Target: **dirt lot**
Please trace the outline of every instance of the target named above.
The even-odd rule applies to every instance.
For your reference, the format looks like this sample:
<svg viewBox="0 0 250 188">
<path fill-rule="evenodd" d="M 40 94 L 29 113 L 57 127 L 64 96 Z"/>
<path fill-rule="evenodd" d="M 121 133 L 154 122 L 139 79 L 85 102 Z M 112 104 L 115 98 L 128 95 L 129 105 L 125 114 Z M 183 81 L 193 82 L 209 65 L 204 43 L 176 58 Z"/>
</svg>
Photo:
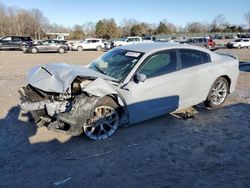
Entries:
<svg viewBox="0 0 250 188">
<path fill-rule="evenodd" d="M 44 128 L 37 129 L 33 123 L 27 121 L 27 115 L 21 112 L 17 105 L 19 101 L 17 92 L 18 88 L 25 84 L 25 74 L 33 65 L 54 62 L 62 62 L 83 65 L 103 53 L 94 51 L 82 52 L 70 52 L 62 55 L 58 54 L 25 54 L 15 51 L 0 51 L 0 183 L 0 187 L 114 187 L 233 187 L 250 187 L 250 181 L 250 64 L 245 62 L 250 62 L 250 49 L 220 50 L 225 53 L 229 52 L 240 57 L 242 62 L 240 76 L 236 92 L 230 95 L 224 107 L 214 110 L 209 110 L 199 105 L 192 108 L 199 112 L 192 118 L 185 120 L 171 115 L 167 115 L 125 128 L 119 129 L 115 135 L 105 141 L 92 141 L 84 137 L 73 137 L 48 131 Z"/>
</svg>

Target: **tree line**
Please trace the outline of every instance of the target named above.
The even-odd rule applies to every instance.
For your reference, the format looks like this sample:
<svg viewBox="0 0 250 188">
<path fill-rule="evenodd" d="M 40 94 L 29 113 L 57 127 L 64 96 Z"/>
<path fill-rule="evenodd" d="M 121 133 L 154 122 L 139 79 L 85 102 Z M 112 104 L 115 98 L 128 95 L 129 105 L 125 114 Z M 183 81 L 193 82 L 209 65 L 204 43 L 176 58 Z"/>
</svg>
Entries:
<svg viewBox="0 0 250 188">
<path fill-rule="evenodd" d="M 45 37 L 47 32 L 57 32 L 68 33 L 70 34 L 68 38 L 72 40 L 78 40 L 87 37 L 96 37 L 108 39 L 126 36 L 157 35 L 161 35 L 181 33 L 199 33 L 222 32 L 243 32 L 250 31 L 250 11 L 244 14 L 246 25 L 237 25 L 228 23 L 223 15 L 219 15 L 213 18 L 210 23 L 194 22 L 187 23 L 185 27 L 181 27 L 167 21 L 166 19 L 161 21 L 157 24 L 153 23 L 140 22 L 134 19 L 123 19 L 119 26 L 113 18 L 100 20 L 96 23 L 92 22 L 86 22 L 83 24 L 76 24 L 72 27 L 67 27 L 53 23 L 52 25 L 39 9 L 33 9 L 29 10 L 12 7 L 8 7 L 0 3 L 0 36 L 11 35 L 17 35 L 30 36 L 35 39 L 41 39 Z"/>
</svg>

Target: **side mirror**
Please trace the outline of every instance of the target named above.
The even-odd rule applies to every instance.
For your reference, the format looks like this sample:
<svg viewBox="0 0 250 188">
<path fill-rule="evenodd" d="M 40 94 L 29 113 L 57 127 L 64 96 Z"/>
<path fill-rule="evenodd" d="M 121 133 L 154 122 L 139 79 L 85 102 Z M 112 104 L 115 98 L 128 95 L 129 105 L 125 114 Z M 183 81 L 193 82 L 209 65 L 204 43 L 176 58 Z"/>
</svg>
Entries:
<svg viewBox="0 0 250 188">
<path fill-rule="evenodd" d="M 144 82 L 146 79 L 146 75 L 144 74 L 137 73 L 134 78 L 135 81 L 138 82 Z"/>
</svg>

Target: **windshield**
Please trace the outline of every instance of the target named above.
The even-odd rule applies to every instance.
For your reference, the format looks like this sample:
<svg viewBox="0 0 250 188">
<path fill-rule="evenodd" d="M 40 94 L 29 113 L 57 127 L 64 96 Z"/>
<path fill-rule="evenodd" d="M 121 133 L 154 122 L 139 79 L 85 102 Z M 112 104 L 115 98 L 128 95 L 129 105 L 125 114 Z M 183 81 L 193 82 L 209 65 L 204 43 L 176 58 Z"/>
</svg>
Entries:
<svg viewBox="0 0 250 188">
<path fill-rule="evenodd" d="M 122 49 L 112 49 L 114 50 L 109 51 L 99 58 L 95 60 L 90 64 L 89 68 L 97 71 L 114 78 L 118 80 L 118 82 L 119 82 L 123 81 L 132 69 L 140 59 L 143 55 L 143 53 L 139 52 L 130 51 Z"/>
</svg>

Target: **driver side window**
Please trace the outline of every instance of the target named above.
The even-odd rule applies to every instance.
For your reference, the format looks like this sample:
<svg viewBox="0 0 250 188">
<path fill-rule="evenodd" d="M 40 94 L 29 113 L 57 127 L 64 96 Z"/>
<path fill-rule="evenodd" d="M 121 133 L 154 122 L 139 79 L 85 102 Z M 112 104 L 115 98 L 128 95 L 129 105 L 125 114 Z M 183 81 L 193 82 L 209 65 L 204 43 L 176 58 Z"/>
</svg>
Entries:
<svg viewBox="0 0 250 188">
<path fill-rule="evenodd" d="M 175 50 L 172 50 L 164 52 L 151 56 L 149 60 L 144 64 L 139 72 L 141 74 L 145 74 L 147 78 L 150 78 L 173 72 L 177 70 L 176 52 Z"/>
</svg>

